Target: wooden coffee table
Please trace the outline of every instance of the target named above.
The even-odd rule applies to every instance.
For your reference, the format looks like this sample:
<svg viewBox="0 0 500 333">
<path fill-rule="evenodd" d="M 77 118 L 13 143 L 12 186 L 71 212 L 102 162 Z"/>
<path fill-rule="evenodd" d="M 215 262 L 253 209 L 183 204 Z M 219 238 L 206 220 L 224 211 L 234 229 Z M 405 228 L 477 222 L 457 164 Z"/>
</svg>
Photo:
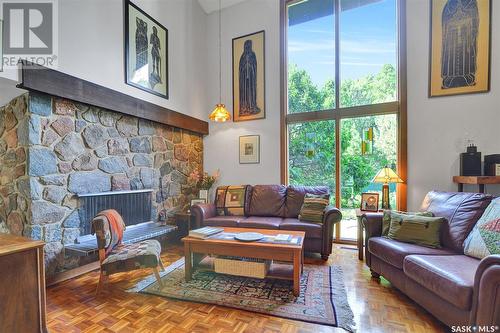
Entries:
<svg viewBox="0 0 500 333">
<path fill-rule="evenodd" d="M 300 292 L 300 278 L 303 268 L 303 245 L 305 236 L 305 232 L 300 231 L 276 230 L 255 229 L 243 228 L 223 228 L 226 233 L 256 232 L 268 235 L 287 234 L 301 238 L 299 244 L 292 244 L 253 242 L 243 242 L 232 239 L 227 240 L 217 239 L 199 239 L 191 237 L 186 237 L 181 240 L 184 242 L 185 262 L 185 275 L 186 281 L 191 280 L 193 271 L 199 266 L 205 256 L 209 255 L 221 255 L 272 260 L 285 262 L 285 264 L 277 263 L 273 263 L 270 268 L 266 277 L 269 278 L 293 280 L 293 292 L 296 297 Z"/>
</svg>

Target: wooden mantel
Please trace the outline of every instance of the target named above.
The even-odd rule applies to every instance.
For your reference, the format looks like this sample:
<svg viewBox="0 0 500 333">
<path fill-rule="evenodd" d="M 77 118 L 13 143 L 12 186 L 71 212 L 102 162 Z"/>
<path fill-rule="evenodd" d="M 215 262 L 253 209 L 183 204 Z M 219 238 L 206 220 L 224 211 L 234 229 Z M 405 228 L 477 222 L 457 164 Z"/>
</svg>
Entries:
<svg viewBox="0 0 500 333">
<path fill-rule="evenodd" d="M 55 96 L 129 115 L 153 121 L 205 135 L 209 134 L 208 123 L 199 119 L 189 116 L 128 95 L 64 73 L 28 62 L 22 60 L 21 67 L 19 88 L 44 93 Z"/>
</svg>

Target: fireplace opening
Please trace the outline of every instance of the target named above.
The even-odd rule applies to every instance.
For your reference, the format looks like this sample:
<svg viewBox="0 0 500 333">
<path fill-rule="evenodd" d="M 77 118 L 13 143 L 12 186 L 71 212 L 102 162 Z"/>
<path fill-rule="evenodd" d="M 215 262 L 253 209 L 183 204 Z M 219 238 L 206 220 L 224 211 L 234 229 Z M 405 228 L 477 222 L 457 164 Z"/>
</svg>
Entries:
<svg viewBox="0 0 500 333">
<path fill-rule="evenodd" d="M 76 256 L 87 256 L 97 252 L 97 242 L 95 236 L 90 234 L 91 230 L 91 220 L 100 212 L 107 209 L 114 209 L 118 211 L 124 220 L 126 227 L 123 237 L 123 244 L 133 243 L 165 235 L 176 230 L 175 226 L 154 222 L 152 216 L 152 196 L 153 190 L 147 189 L 145 190 L 135 190 L 82 194 L 78 195 L 79 201 L 79 206 L 78 210 L 80 218 L 80 223 L 81 236 L 76 239 L 74 244 L 65 244 L 66 254 Z"/>
</svg>

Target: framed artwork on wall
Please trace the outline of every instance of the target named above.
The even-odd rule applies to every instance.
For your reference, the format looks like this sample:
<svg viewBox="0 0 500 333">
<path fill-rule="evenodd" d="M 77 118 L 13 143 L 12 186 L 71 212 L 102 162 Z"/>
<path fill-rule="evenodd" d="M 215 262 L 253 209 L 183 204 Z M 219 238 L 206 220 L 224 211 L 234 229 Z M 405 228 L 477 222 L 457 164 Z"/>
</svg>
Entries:
<svg viewBox="0 0 500 333">
<path fill-rule="evenodd" d="M 486 92 L 490 91 L 491 26 L 491 0 L 431 0 L 430 59 L 430 73 L 429 96 L 433 97 Z"/>
<path fill-rule="evenodd" d="M 265 119 L 265 31 L 260 31 L 255 33 L 235 38 L 232 41 L 233 91 L 233 120 L 236 122 L 241 121 L 261 119 Z"/>
<path fill-rule="evenodd" d="M 162 25 L 129 0 L 124 0 L 125 12 L 124 24 L 125 36 L 125 82 L 130 85 L 158 96 L 168 99 L 169 86 L 168 73 L 168 30 Z"/>
<path fill-rule="evenodd" d="M 239 136 L 239 164 L 260 164 L 260 135 L 250 135 L 248 136 Z"/>
</svg>

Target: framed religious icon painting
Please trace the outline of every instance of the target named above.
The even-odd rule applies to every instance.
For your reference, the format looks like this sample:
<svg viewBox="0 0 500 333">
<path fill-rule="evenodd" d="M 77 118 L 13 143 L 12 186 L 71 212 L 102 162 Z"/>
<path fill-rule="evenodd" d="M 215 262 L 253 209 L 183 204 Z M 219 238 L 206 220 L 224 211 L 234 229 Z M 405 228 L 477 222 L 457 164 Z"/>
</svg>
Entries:
<svg viewBox="0 0 500 333">
<path fill-rule="evenodd" d="M 430 72 L 429 95 L 431 97 L 488 92 L 490 88 L 491 34 L 491 0 L 431 0 L 430 59 Z"/>
<path fill-rule="evenodd" d="M 169 86 L 168 73 L 168 30 L 157 21 L 129 0 L 124 0 L 125 14 L 125 78 L 127 84 L 159 96 L 168 99 Z"/>
<path fill-rule="evenodd" d="M 236 122 L 241 121 L 261 119 L 265 118 L 265 31 L 260 31 L 255 33 L 239 37 L 233 39 L 232 44 L 233 80 L 233 120 Z"/>
<path fill-rule="evenodd" d="M 361 204 L 361 208 L 360 206 L 361 211 L 367 211 L 376 212 L 378 211 L 379 201 L 379 194 L 377 193 L 362 193 Z"/>
<path fill-rule="evenodd" d="M 239 164 L 260 164 L 260 135 L 249 135 L 247 136 L 239 136 Z"/>
</svg>

